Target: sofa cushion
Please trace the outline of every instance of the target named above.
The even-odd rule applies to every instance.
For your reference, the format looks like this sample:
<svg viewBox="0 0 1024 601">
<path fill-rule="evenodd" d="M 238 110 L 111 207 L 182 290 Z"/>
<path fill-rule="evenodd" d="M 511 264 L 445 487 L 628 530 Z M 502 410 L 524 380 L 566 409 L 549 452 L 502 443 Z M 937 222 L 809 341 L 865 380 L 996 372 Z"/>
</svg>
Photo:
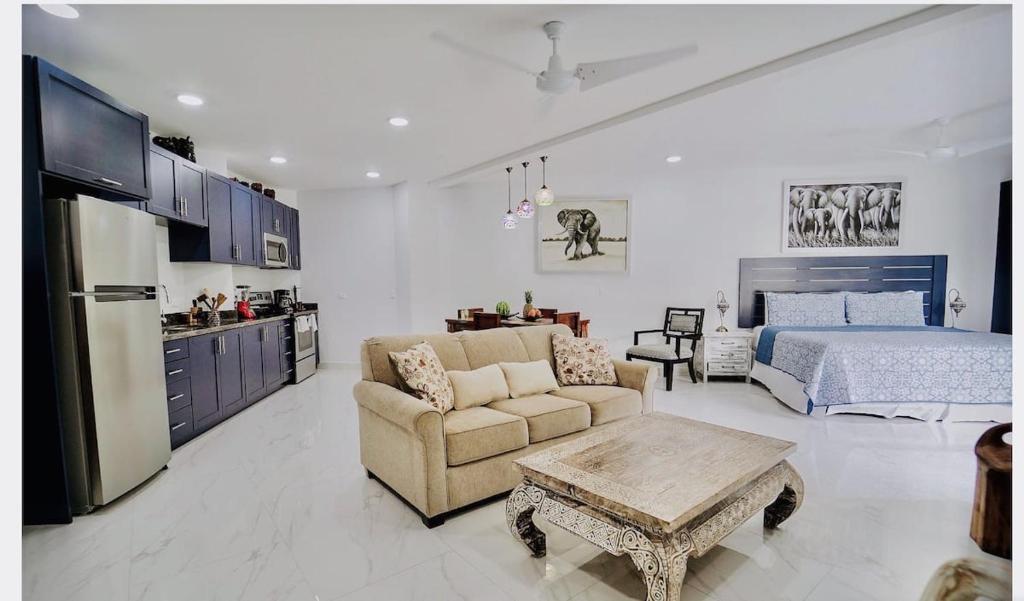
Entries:
<svg viewBox="0 0 1024 601">
<path fill-rule="evenodd" d="M 552 334 L 557 333 L 566 336 L 573 336 L 572 330 L 564 324 L 555 324 L 557 325 L 508 328 L 519 336 L 529 355 L 529 361 L 534 361 L 542 359 L 547 360 L 554 370 L 555 365 L 552 344 Z"/>
<path fill-rule="evenodd" d="M 485 405 L 493 401 L 509 398 L 509 390 L 504 373 L 498 365 L 494 364 L 470 371 L 448 371 L 447 374 L 454 392 L 454 406 L 456 410 Z"/>
<path fill-rule="evenodd" d="M 539 442 L 586 429 L 591 426 L 591 415 L 589 406 L 585 403 L 547 394 L 540 394 L 492 402 L 486 407 L 525 418 L 528 426 L 530 443 Z"/>
<path fill-rule="evenodd" d="M 423 342 L 405 351 L 390 352 L 389 356 L 399 377 L 406 387 L 416 396 L 424 400 L 443 413 L 454 408 L 454 394 L 451 384 L 437 355 L 429 343 Z"/>
<path fill-rule="evenodd" d="M 486 330 L 460 332 L 458 335 L 471 368 L 473 369 L 501 362 L 525 362 L 530 360 L 527 350 L 520 338 L 511 328 L 494 328 Z"/>
<path fill-rule="evenodd" d="M 448 465 L 453 466 L 463 464 L 525 447 L 530 443 L 527 423 L 523 417 L 485 407 L 474 407 L 467 409 L 450 411 L 443 416 Z"/>
<path fill-rule="evenodd" d="M 557 396 L 587 403 L 590 407 L 591 415 L 591 425 L 595 426 L 617 420 L 626 417 L 641 415 L 643 406 L 642 395 L 638 390 L 616 386 L 595 385 L 563 386 L 551 394 Z"/>
<path fill-rule="evenodd" d="M 509 389 L 509 397 L 516 398 L 549 392 L 558 388 L 558 383 L 555 377 L 550 364 L 545 360 L 515 363 L 500 363 L 499 365 L 503 372 Z"/>
<path fill-rule="evenodd" d="M 552 342 L 559 385 L 614 385 L 618 383 L 613 363 L 606 340 L 587 338 L 578 338 L 552 333 Z"/>
<path fill-rule="evenodd" d="M 455 334 L 441 333 L 443 334 L 389 336 L 383 337 L 373 337 L 365 340 L 362 347 L 361 358 L 363 362 L 363 378 L 382 383 L 400 389 L 400 384 L 389 358 L 389 351 L 405 351 L 417 344 L 426 341 L 431 345 L 445 370 L 471 370 L 464 348 Z"/>
</svg>

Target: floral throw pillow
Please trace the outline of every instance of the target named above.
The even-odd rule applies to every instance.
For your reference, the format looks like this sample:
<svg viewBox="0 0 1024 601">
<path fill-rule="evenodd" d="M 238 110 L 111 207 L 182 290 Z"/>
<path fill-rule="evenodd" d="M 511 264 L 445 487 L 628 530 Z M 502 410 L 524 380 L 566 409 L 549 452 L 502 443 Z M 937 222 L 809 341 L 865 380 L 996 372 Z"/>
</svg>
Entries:
<svg viewBox="0 0 1024 601">
<path fill-rule="evenodd" d="M 399 378 L 404 382 L 412 394 L 425 401 L 443 413 L 454 408 L 454 392 L 443 366 L 436 353 L 429 343 L 424 341 L 403 352 L 389 352 L 389 357 Z"/>
<path fill-rule="evenodd" d="M 552 333 L 552 342 L 558 380 L 561 385 L 617 385 L 618 383 L 611 355 L 608 350 L 607 341 L 588 338 L 579 338 Z"/>
</svg>

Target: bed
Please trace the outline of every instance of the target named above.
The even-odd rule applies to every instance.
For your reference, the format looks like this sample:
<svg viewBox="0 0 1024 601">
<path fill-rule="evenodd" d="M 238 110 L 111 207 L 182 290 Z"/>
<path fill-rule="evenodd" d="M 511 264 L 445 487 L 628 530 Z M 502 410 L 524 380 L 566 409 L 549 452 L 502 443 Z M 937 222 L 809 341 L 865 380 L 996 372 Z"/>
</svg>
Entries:
<svg viewBox="0 0 1024 601">
<path fill-rule="evenodd" d="M 754 365 L 750 376 L 765 385 L 782 403 L 801 413 L 813 415 L 851 413 L 930 420 L 971 421 L 1007 421 L 1011 420 L 1012 360 L 1011 336 L 943 328 L 946 257 L 942 255 L 918 256 L 819 257 L 740 259 L 739 326 L 753 328 Z M 914 291 L 921 300 L 922 325 L 909 326 L 871 325 L 765 325 L 765 293 L 812 292 L 890 293 Z"/>
</svg>

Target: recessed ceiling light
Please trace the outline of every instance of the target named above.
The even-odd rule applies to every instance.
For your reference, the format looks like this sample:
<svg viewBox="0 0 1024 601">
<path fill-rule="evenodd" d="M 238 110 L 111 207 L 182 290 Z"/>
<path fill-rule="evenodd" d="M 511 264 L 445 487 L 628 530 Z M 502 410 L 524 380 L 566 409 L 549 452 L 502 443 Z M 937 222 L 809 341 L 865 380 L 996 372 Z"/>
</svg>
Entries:
<svg viewBox="0 0 1024 601">
<path fill-rule="evenodd" d="M 365 175 L 369 178 L 375 179 L 380 177 L 381 175 L 379 172 L 375 171 L 367 171 Z"/>
<path fill-rule="evenodd" d="M 666 157 L 666 159 L 665 159 L 667 163 L 677 163 L 681 161 L 682 157 L 679 155 L 671 155 Z"/>
<path fill-rule="evenodd" d="M 181 103 L 190 106 L 200 106 L 204 104 L 204 100 L 197 96 L 190 94 L 179 94 L 176 99 Z"/>
<path fill-rule="evenodd" d="M 80 16 L 78 10 L 67 4 L 42 4 L 38 6 L 44 11 L 55 16 L 67 19 L 76 19 Z"/>
<path fill-rule="evenodd" d="M 389 122 L 392 126 L 399 127 L 406 127 L 409 123 L 409 119 L 402 117 L 397 116 L 389 118 Z"/>
<path fill-rule="evenodd" d="M 287 162 L 287 158 L 280 156 L 272 156 L 269 160 L 273 163 L 279 164 L 283 164 Z"/>
</svg>

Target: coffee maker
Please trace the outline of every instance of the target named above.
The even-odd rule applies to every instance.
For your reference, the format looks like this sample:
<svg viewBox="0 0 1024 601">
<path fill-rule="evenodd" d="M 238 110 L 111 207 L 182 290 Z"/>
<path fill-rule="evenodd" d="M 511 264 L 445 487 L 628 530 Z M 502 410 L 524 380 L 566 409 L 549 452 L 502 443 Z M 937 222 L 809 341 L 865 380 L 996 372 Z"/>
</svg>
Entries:
<svg viewBox="0 0 1024 601">
<path fill-rule="evenodd" d="M 276 308 L 279 313 L 288 314 L 294 312 L 294 301 L 291 290 L 285 289 L 278 289 L 273 291 L 274 297 L 274 303 Z"/>
</svg>

